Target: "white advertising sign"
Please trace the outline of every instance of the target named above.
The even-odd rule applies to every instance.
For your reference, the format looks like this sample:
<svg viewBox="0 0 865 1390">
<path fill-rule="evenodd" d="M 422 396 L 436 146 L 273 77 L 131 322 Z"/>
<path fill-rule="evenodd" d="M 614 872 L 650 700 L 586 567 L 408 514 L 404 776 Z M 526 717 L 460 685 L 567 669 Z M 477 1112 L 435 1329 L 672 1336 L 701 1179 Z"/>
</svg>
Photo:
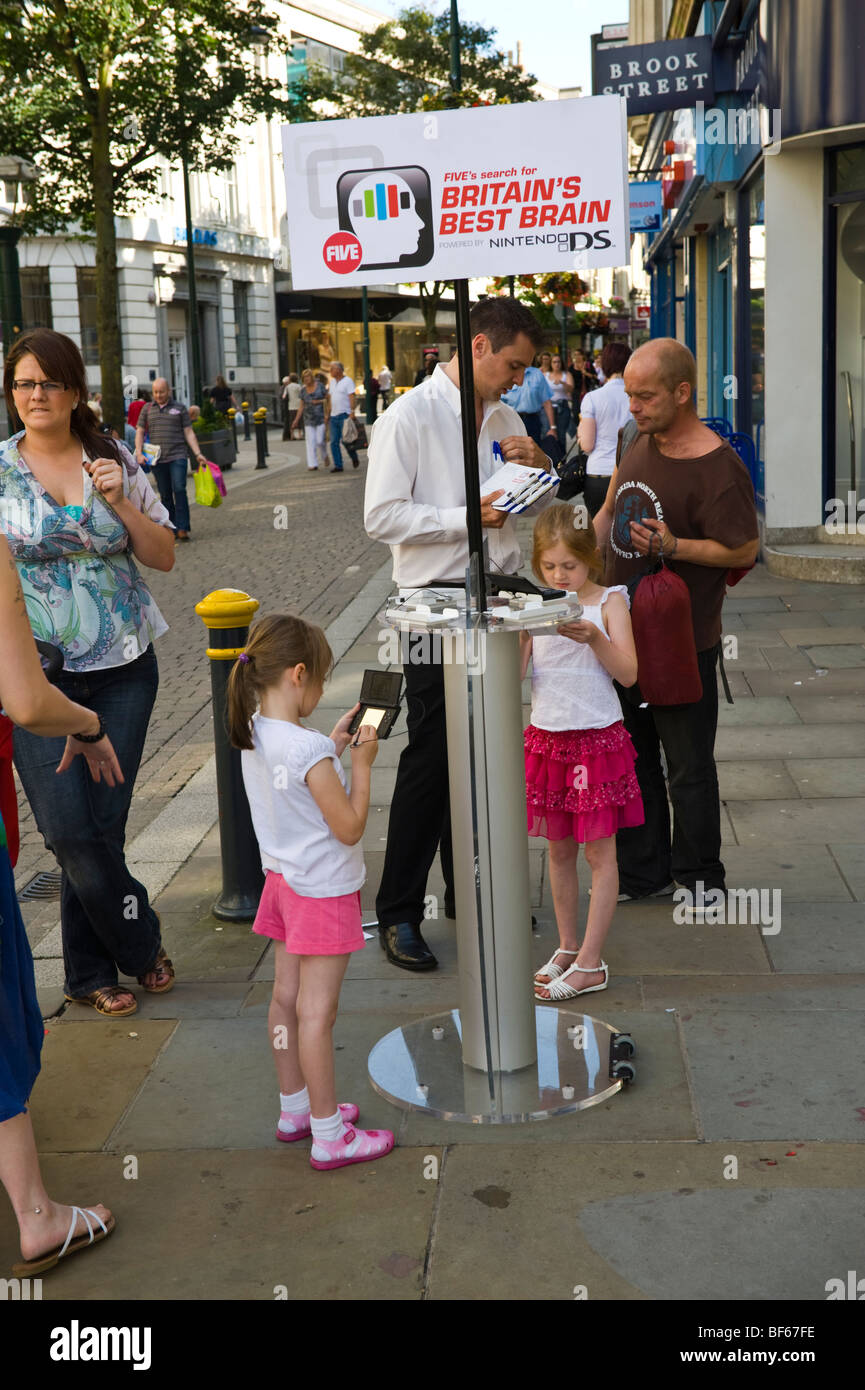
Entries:
<svg viewBox="0 0 865 1390">
<path fill-rule="evenodd" d="M 616 95 L 283 126 L 283 139 L 292 281 L 297 290 L 368 284 L 576 270 L 628 263 L 630 256 L 625 101 Z"/>
</svg>

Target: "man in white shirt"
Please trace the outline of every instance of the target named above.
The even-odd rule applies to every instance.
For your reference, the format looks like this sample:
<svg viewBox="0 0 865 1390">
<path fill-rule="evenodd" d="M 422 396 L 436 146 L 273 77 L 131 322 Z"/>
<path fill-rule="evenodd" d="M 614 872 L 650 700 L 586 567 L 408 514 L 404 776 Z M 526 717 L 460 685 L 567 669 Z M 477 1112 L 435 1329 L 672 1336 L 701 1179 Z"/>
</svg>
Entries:
<svg viewBox="0 0 865 1390">
<path fill-rule="evenodd" d="M 371 436 L 364 519 L 369 536 L 392 546 L 394 579 L 404 593 L 447 579 L 462 584 L 469 558 L 458 361 L 455 356 L 415 389 L 399 398 L 374 426 Z M 391 962 L 409 970 L 432 970 L 438 963 L 421 936 L 427 876 L 439 847 L 445 886 L 445 915 L 454 916 L 453 881 L 443 675 L 440 654 L 428 663 L 404 665 L 409 741 L 401 756 L 391 806 L 385 862 L 376 903 L 381 942 Z M 521 381 L 542 341 L 543 333 L 528 309 L 510 298 L 489 298 L 476 305 L 470 314 L 482 522 L 487 531 L 490 570 L 513 575 L 522 559 L 513 521 L 491 506 L 499 491 L 484 494 L 484 482 L 502 466 L 492 450 L 496 442 L 505 461 L 549 469 L 549 460 L 528 436 L 518 413 L 501 401 L 502 393 Z"/>
<path fill-rule="evenodd" d="M 330 444 L 335 472 L 344 472 L 341 452 L 342 430 L 346 418 L 354 413 L 356 400 L 354 380 L 344 373 L 343 364 L 338 361 L 332 361 L 329 370 L 331 379 L 328 385 L 329 393 L 328 411 Z M 345 446 L 355 469 L 360 465 L 356 445 L 345 442 Z"/>
<path fill-rule="evenodd" d="M 387 409 L 390 399 L 390 394 L 393 380 L 391 371 L 386 364 L 378 371 L 379 391 L 382 404 L 382 411 Z"/>
</svg>

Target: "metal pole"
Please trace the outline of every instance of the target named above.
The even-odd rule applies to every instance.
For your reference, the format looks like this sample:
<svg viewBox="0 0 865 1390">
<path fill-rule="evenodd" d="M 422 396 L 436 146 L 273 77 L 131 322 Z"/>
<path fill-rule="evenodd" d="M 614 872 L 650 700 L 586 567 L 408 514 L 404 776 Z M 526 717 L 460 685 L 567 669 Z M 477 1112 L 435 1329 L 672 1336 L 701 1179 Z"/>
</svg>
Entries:
<svg viewBox="0 0 865 1390">
<path fill-rule="evenodd" d="M 562 320 L 560 328 L 560 352 L 563 371 L 566 370 L 567 358 L 567 325 L 568 307 L 562 302 Z"/>
<path fill-rule="evenodd" d="M 221 892 L 212 909 L 213 916 L 220 920 L 246 922 L 254 919 L 263 886 L 261 861 L 242 778 L 240 751 L 230 744 L 226 720 L 226 693 L 230 669 L 246 642 L 251 618 L 260 604 L 241 590 L 225 589 L 212 592 L 194 607 L 213 636 L 214 645 L 206 651 L 211 663 L 214 738 L 223 883 Z"/>
<path fill-rule="evenodd" d="M 469 565 L 476 572 L 473 588 L 477 614 L 486 609 L 483 531 L 481 519 L 481 503 L 477 441 L 477 430 L 471 335 L 469 316 L 468 282 L 463 279 L 454 281 L 456 308 L 456 328 L 466 495 L 467 523 L 469 546 Z"/>
<path fill-rule="evenodd" d="M 366 424 L 371 425 L 375 419 L 375 403 L 372 396 L 371 385 L 371 379 L 369 325 L 368 289 L 364 285 L 361 290 L 362 318 L 362 344 L 364 379 Z"/>
<path fill-rule="evenodd" d="M 456 92 L 461 89 L 461 66 L 459 21 L 457 0 L 451 0 L 450 11 L 450 83 L 452 91 Z"/>
<path fill-rule="evenodd" d="M 194 246 L 189 177 L 186 155 L 185 139 L 182 148 L 181 157 L 186 223 L 186 260 L 188 287 L 188 305 L 189 327 L 192 361 L 192 389 L 193 403 L 201 405 L 202 396 L 202 382 L 201 355 L 199 335 Z"/>
<path fill-rule="evenodd" d="M 257 459 L 256 470 L 267 468 L 266 457 L 267 452 L 266 433 L 266 409 L 262 407 L 255 412 L 255 436 Z"/>
<path fill-rule="evenodd" d="M 6 225 L 0 228 L 0 338 L 2 342 L 4 355 L 8 354 L 16 337 L 21 333 L 23 325 L 23 312 L 17 244 L 22 234 L 21 227 Z"/>
</svg>

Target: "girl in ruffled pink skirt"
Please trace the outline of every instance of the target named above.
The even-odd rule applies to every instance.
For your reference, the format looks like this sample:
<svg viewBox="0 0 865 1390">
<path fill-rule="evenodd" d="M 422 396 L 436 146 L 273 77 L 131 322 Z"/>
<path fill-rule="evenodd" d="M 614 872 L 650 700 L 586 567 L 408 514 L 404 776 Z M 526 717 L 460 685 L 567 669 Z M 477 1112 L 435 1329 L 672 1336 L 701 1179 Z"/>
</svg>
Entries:
<svg viewBox="0 0 865 1390">
<path fill-rule="evenodd" d="M 607 988 L 608 968 L 601 955 L 619 895 L 615 832 L 644 823 L 644 809 L 634 768 L 636 754 L 622 721 L 620 704 L 612 680 L 628 688 L 637 681 L 637 660 L 631 626 L 627 591 L 623 586 L 603 587 L 599 581 L 601 561 L 593 526 L 584 511 L 559 502 L 542 512 L 534 527 L 533 571 L 543 585 L 577 592 L 584 609 L 580 619 L 560 626 L 554 636 L 521 634 L 523 676 L 532 662 L 532 720 L 525 732 L 525 762 L 529 835 L 549 839 L 550 879 L 561 946 L 534 977 L 534 996 L 542 1002 L 556 1002 Z M 582 843 L 593 876 L 586 931 L 580 943 L 577 863 L 578 845 Z"/>
</svg>

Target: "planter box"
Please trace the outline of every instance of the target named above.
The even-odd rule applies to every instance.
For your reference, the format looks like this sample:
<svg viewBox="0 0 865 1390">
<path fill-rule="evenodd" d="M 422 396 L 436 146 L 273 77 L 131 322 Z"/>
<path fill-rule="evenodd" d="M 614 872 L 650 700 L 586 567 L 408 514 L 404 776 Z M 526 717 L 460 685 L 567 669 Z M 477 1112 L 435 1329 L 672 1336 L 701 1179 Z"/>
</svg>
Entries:
<svg viewBox="0 0 865 1390">
<path fill-rule="evenodd" d="M 236 459 L 236 453 L 230 430 L 221 430 L 209 435 L 198 435 L 198 443 L 204 456 L 219 466 L 223 471 L 231 468 Z"/>
</svg>

